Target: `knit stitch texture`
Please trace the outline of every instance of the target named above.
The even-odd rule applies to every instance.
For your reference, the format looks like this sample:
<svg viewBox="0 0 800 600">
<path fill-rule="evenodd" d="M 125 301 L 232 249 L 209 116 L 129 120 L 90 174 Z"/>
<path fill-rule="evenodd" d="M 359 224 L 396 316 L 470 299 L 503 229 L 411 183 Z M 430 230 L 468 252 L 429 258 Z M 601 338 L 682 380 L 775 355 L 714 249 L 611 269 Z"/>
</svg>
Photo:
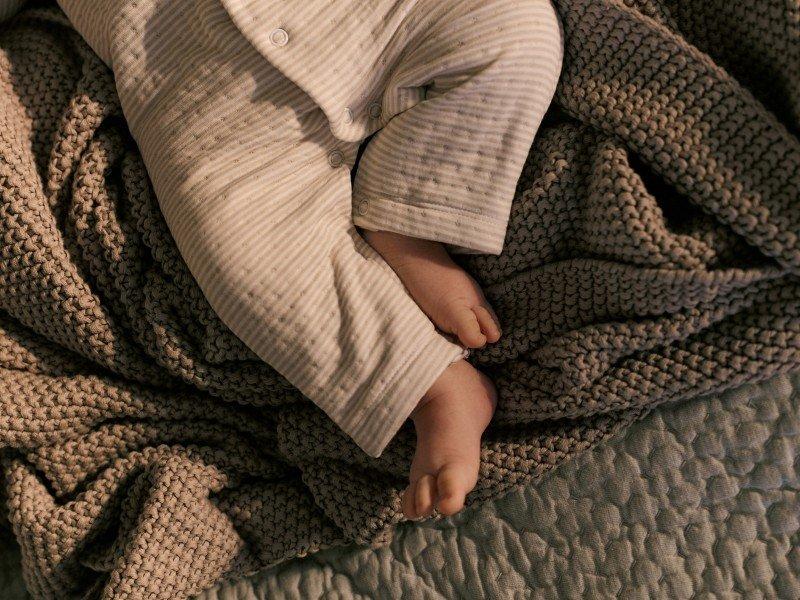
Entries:
<svg viewBox="0 0 800 600">
<path fill-rule="evenodd" d="M 217 319 L 189 274 L 164 224 L 138 152 L 126 129 L 110 73 L 54 7 L 36 5 L 0 28 L 0 449 L 7 516 L 22 551 L 26 583 L 35 598 L 84 597 L 170 599 L 189 597 L 219 581 L 328 546 L 349 542 L 383 544 L 400 518 L 399 502 L 413 451 L 413 431 L 407 423 L 379 460 L 366 457 L 325 415 L 246 349 Z M 464 264 L 484 286 L 502 321 L 504 338 L 472 357 L 498 384 L 500 399 L 495 420 L 484 438 L 480 479 L 470 503 L 499 495 L 619 431 L 656 404 L 759 380 L 800 366 L 800 77 L 800 4 L 783 0 L 557 0 L 565 35 L 565 64 L 555 106 L 541 129 L 520 180 L 502 256 L 463 257 Z"/>
</svg>

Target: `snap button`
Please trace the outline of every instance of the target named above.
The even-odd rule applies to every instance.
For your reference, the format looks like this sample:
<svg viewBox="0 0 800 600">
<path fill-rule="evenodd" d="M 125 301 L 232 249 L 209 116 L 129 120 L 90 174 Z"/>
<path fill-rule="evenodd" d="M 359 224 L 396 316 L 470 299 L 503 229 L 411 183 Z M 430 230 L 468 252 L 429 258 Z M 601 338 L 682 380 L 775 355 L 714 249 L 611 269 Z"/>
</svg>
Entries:
<svg viewBox="0 0 800 600">
<path fill-rule="evenodd" d="M 349 124 L 353 122 L 353 114 L 350 108 L 345 108 L 343 112 L 343 119 L 345 123 Z"/>
<path fill-rule="evenodd" d="M 369 105 L 368 113 L 371 118 L 376 119 L 380 117 L 382 110 L 381 104 L 377 102 L 374 102 Z"/>
<path fill-rule="evenodd" d="M 338 168 L 343 164 L 344 160 L 344 156 L 341 151 L 337 150 L 332 150 L 329 154 L 328 158 L 330 166 L 334 168 Z"/>
<path fill-rule="evenodd" d="M 366 200 L 360 200 L 357 206 L 357 210 L 358 214 L 363 215 L 365 215 L 368 209 L 368 201 Z"/>
<path fill-rule="evenodd" d="M 273 45 L 280 46 L 285 46 L 289 40 L 289 36 L 285 29 L 277 28 L 271 32 L 270 36 L 270 40 Z"/>
</svg>

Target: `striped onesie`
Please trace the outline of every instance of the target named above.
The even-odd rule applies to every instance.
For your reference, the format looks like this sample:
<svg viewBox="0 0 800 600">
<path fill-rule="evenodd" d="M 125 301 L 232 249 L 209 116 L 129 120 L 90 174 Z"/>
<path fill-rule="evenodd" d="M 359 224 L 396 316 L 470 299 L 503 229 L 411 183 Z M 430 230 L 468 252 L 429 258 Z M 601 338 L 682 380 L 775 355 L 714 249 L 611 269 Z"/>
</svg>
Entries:
<svg viewBox="0 0 800 600">
<path fill-rule="evenodd" d="M 437 331 L 390 268 L 360 236 L 357 227 L 441 241 L 453 252 L 500 253 L 515 186 L 537 128 L 554 92 L 563 56 L 559 22 L 550 0 L 58 0 L 76 28 L 113 71 L 125 116 L 143 157 L 168 226 L 185 261 L 213 309 L 234 334 L 329 415 L 367 454 L 378 456 L 428 388 L 465 350 Z M 370 136 L 353 178 L 351 174 L 360 144 Z"/>
</svg>

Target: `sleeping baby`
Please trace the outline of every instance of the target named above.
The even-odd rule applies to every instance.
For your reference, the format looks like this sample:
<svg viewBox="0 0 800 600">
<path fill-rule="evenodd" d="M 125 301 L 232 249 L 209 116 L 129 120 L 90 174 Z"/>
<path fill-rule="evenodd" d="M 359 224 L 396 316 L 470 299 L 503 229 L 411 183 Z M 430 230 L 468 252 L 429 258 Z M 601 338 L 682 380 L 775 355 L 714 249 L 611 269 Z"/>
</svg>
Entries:
<svg viewBox="0 0 800 600">
<path fill-rule="evenodd" d="M 497 396 L 490 380 L 465 360 L 468 350 L 499 340 L 499 322 L 477 283 L 451 259 L 451 253 L 501 253 L 515 185 L 542 117 L 553 96 L 561 65 L 562 45 L 558 20 L 549 0 L 59 0 L 71 21 L 113 72 L 125 116 L 142 153 L 165 219 L 182 255 L 212 308 L 231 331 L 327 414 L 366 453 L 377 458 L 407 418 L 413 419 L 418 441 L 401 507 L 409 518 L 459 511 L 478 478 L 481 437 L 493 414 Z M 356 167 L 359 146 L 368 139 Z"/>
</svg>

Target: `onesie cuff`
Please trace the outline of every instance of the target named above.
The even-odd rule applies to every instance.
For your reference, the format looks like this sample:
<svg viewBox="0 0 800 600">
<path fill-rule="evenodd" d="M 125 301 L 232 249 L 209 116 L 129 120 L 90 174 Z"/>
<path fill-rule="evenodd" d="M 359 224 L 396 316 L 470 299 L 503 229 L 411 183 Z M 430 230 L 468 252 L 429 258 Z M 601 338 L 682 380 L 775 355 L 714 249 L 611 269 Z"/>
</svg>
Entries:
<svg viewBox="0 0 800 600">
<path fill-rule="evenodd" d="M 458 253 L 480 253 L 496 255 L 500 254 L 503 248 L 508 219 L 498 219 L 454 208 L 434 205 L 421 206 L 398 199 L 386 197 L 372 197 L 361 194 L 353 198 L 353 221 L 356 226 L 373 231 L 386 231 L 417 238 L 436 241 L 446 244 L 450 251 Z"/>
<path fill-rule="evenodd" d="M 378 458 L 427 391 L 449 365 L 468 355 L 468 350 L 450 341 L 438 332 L 434 332 L 429 342 L 418 349 L 389 379 L 380 390 L 371 390 L 369 401 L 363 402 L 366 406 L 353 406 L 360 403 L 353 403 L 337 414 L 330 416 L 344 432 L 348 434 L 359 447 L 371 457 Z"/>
</svg>

